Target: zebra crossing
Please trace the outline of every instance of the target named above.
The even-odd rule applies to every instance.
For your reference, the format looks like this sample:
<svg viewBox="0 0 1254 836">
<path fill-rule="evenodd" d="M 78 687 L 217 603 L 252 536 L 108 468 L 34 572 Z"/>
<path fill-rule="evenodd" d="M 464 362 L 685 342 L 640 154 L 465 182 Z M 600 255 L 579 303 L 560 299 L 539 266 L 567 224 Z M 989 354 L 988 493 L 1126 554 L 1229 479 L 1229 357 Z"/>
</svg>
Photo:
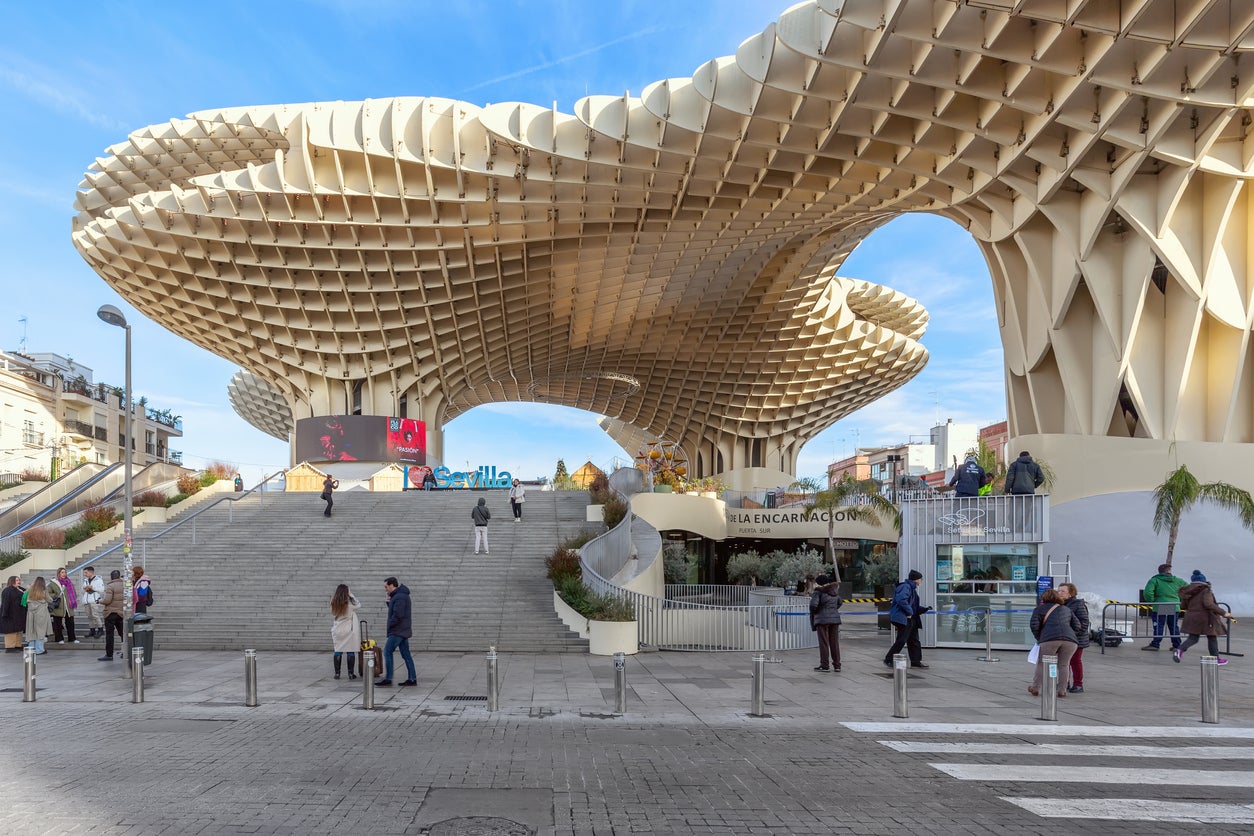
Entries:
<svg viewBox="0 0 1254 836">
<path fill-rule="evenodd" d="M 847 722 L 842 724 L 853 732 L 876 735 L 878 744 L 902 754 L 939 757 L 927 765 L 952 779 L 991 784 L 1059 784 L 1070 789 L 1051 796 L 997 796 L 1001 800 L 1043 818 L 1058 818 L 1225 825 L 1254 825 L 1254 803 L 1233 803 L 1232 789 L 1242 797 L 1254 799 L 1254 768 L 1247 768 L 1254 759 L 1254 746 L 1239 743 L 1254 740 L 1254 728 L 921 723 Z M 1120 797 L 1083 797 L 1087 787 L 1119 786 L 1128 792 Z M 1197 745 L 1163 746 L 1154 742 L 1109 744 L 1111 738 L 1149 741 L 1182 740 Z M 963 756 L 1005 756 L 1016 763 L 963 762 Z M 900 740 L 901 735 L 956 736 L 962 740 Z M 1163 787 L 1178 787 L 1184 791 L 1182 801 L 1165 800 Z M 1095 759 L 1137 759 L 1140 763 L 1129 766 L 1126 760 L 1092 766 Z M 987 736 L 1020 738 L 1013 741 L 987 742 Z M 1067 764 L 1043 762 L 1043 758 L 1068 758 Z M 1056 739 L 1035 744 L 1021 739 L 1034 737 Z M 1206 745 L 1222 741 L 1234 741 L 1234 745 Z M 1135 797 L 1141 789 L 1149 797 Z M 1214 801 L 1204 800 L 1207 795 L 1218 796 Z"/>
</svg>

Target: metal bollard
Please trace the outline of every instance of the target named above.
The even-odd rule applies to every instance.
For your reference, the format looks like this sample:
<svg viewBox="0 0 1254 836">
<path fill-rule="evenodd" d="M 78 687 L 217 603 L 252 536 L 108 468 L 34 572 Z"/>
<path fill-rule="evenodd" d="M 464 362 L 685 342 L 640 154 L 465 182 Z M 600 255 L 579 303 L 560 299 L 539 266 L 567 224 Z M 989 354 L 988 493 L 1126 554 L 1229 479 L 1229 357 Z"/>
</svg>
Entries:
<svg viewBox="0 0 1254 836">
<path fill-rule="evenodd" d="M 893 716 L 897 718 L 908 718 L 908 671 L 909 663 L 907 654 L 898 653 L 893 658 L 894 705 Z"/>
<path fill-rule="evenodd" d="M 759 717 L 765 716 L 765 669 L 766 657 L 759 654 L 752 657 L 753 668 L 752 679 L 752 698 L 751 715 Z"/>
<path fill-rule="evenodd" d="M 257 676 L 257 654 L 255 649 L 244 649 L 245 691 L 245 707 L 254 707 L 259 706 Z"/>
<path fill-rule="evenodd" d="M 626 686 L 625 653 L 618 652 L 614 654 L 615 682 L 615 713 L 621 715 L 625 714 L 627 684 Z"/>
<path fill-rule="evenodd" d="M 373 710 L 375 706 L 374 692 L 375 666 L 375 659 L 372 651 L 362 652 L 363 662 L 363 689 L 362 708 L 368 710 Z"/>
<path fill-rule="evenodd" d="M 136 647 L 131 650 L 131 663 L 133 674 L 133 688 L 132 703 L 144 703 L 144 664 L 143 662 L 144 652 L 143 648 Z"/>
<path fill-rule="evenodd" d="M 1201 669 L 1202 723 L 1219 724 L 1218 686 L 1218 656 L 1201 656 Z"/>
<path fill-rule="evenodd" d="M 35 648 L 28 646 L 24 650 L 24 672 L 23 695 L 23 702 L 36 702 L 36 668 L 37 664 Z"/>
<path fill-rule="evenodd" d="M 978 661 L 987 662 L 999 662 L 1000 658 L 992 656 L 992 621 L 991 619 L 993 611 L 991 607 L 986 608 L 985 617 L 986 647 L 985 655 L 977 658 Z"/>
<path fill-rule="evenodd" d="M 1056 721 L 1058 674 L 1058 657 L 1054 655 L 1041 655 L 1041 662 L 1044 672 L 1042 679 L 1040 695 L 1040 715 L 1038 719 L 1045 721 Z"/>
<path fill-rule="evenodd" d="M 487 706 L 489 711 L 498 711 L 499 705 L 498 657 L 494 646 L 490 646 L 489 650 L 486 656 L 487 694 Z"/>
</svg>

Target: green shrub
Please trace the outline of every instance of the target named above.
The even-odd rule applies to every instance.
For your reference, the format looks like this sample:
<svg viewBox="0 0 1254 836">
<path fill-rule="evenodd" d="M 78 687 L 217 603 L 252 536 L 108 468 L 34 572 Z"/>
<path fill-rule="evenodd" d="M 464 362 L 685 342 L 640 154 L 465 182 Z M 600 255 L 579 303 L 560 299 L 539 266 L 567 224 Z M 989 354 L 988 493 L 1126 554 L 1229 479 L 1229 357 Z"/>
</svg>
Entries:
<svg viewBox="0 0 1254 836">
<path fill-rule="evenodd" d="M 133 497 L 133 507 L 166 507 L 167 498 L 162 492 L 149 490 L 151 491 L 145 491 Z"/>
<path fill-rule="evenodd" d="M 628 508 L 625 502 L 616 497 L 609 497 L 603 506 L 603 517 L 607 528 L 612 529 L 621 523 L 623 519 L 627 516 Z"/>
<path fill-rule="evenodd" d="M 635 617 L 633 605 L 629 598 L 611 595 L 607 593 L 590 595 L 587 604 L 587 612 L 581 613 L 592 620 L 618 622 L 633 621 Z"/>
<path fill-rule="evenodd" d="M 192 494 L 184 492 L 181 492 L 165 499 L 164 506 L 168 508 L 188 498 Z"/>
<path fill-rule="evenodd" d="M 682 584 L 688 581 L 690 564 L 688 551 L 683 543 L 673 542 L 668 542 L 663 547 L 664 577 L 665 583 L 672 584 Z"/>
<path fill-rule="evenodd" d="M 205 469 L 205 474 L 210 474 L 214 477 L 214 481 L 233 479 L 237 469 L 228 464 L 219 461 L 215 461 L 208 464 Z"/>
<path fill-rule="evenodd" d="M 0 491 L 7 490 L 11 488 L 16 487 L 24 483 L 20 479 L 17 481 L 0 481 Z"/>
<path fill-rule="evenodd" d="M 103 531 L 112 526 L 119 520 L 118 515 L 112 509 L 102 505 L 98 504 L 87 507 L 82 514 L 81 520 L 88 523 L 93 528 L 93 532 Z"/>
<path fill-rule="evenodd" d="M 735 584 L 755 583 L 763 577 L 762 558 L 754 549 L 750 551 L 733 554 L 728 561 L 726 568 L 728 579 Z"/>
<path fill-rule="evenodd" d="M 588 488 L 592 504 L 604 504 L 611 496 L 609 481 L 607 476 L 603 473 L 598 473 L 590 483 Z"/>
<path fill-rule="evenodd" d="M 208 487 L 218 481 L 217 475 L 207 470 L 198 475 L 198 483 L 200 487 Z"/>
<path fill-rule="evenodd" d="M 70 548 L 88 539 L 96 533 L 97 531 L 91 522 L 85 519 L 80 519 L 78 522 L 63 529 L 64 537 L 61 548 Z"/>
<path fill-rule="evenodd" d="M 576 550 L 581 548 L 589 542 L 599 536 L 599 532 L 589 531 L 585 531 L 565 538 L 560 542 L 560 546 L 567 549 Z"/>
<path fill-rule="evenodd" d="M 816 578 L 826 570 L 819 552 L 803 549 L 795 553 L 785 556 L 774 569 L 770 580 L 776 586 L 787 587 L 808 576 Z"/>
<path fill-rule="evenodd" d="M 29 553 L 21 549 L 10 551 L 0 551 L 0 570 L 5 569 L 24 559 L 29 556 Z"/>
<path fill-rule="evenodd" d="M 583 584 L 581 577 L 576 575 L 568 575 L 555 582 L 555 588 L 560 598 L 579 613 L 584 614 L 588 606 L 589 592 Z"/>
<path fill-rule="evenodd" d="M 177 487 L 180 494 L 189 495 L 196 493 L 202 487 L 200 479 L 196 474 L 184 474 L 177 479 Z"/>
<path fill-rule="evenodd" d="M 53 549 L 62 548 L 66 535 L 64 530 L 52 528 L 40 527 L 21 532 L 21 541 L 23 549 Z"/>
<path fill-rule="evenodd" d="M 572 576 L 581 579 L 581 572 L 579 556 L 577 552 L 563 546 L 558 546 L 545 561 L 546 575 L 556 585 L 564 578 Z"/>
</svg>

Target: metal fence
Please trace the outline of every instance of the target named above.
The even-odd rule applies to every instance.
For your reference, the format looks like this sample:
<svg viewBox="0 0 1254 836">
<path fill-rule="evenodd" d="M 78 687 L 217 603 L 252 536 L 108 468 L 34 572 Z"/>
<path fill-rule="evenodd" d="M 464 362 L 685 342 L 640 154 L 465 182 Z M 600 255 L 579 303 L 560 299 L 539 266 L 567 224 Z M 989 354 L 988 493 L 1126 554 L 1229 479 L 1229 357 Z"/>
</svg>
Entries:
<svg viewBox="0 0 1254 836">
<path fill-rule="evenodd" d="M 1181 638 L 1180 624 L 1184 617 L 1175 604 L 1162 604 L 1107 601 L 1103 609 L 1100 629 L 1101 653 L 1105 654 L 1108 640 L 1113 648 L 1122 645 L 1125 640 L 1132 641 L 1143 638 L 1152 640 L 1154 636 L 1155 620 L 1158 616 L 1164 619 L 1159 639 L 1164 639 L 1173 644 Z M 1231 638 L 1237 621 L 1228 620 L 1226 634 L 1223 640 L 1225 645 L 1224 655 L 1243 656 L 1243 654 L 1231 652 Z M 1216 602 L 1223 610 L 1231 615 L 1231 607 L 1225 602 Z M 1175 615 L 1175 632 L 1171 631 L 1171 621 L 1169 617 Z"/>
</svg>

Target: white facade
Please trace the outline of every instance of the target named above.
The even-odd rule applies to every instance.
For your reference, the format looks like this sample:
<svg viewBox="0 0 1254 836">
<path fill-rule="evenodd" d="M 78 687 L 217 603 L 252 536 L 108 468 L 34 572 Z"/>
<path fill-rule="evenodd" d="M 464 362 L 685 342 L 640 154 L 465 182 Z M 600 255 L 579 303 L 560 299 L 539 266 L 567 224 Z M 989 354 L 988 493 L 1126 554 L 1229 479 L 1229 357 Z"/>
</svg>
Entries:
<svg viewBox="0 0 1254 836">
<path fill-rule="evenodd" d="M 961 462 L 967 453 L 978 446 L 978 427 L 974 424 L 958 424 L 949 419 L 944 423 L 935 426 L 929 431 L 934 453 L 932 470 L 937 471 L 953 469 L 955 460 Z"/>
</svg>

